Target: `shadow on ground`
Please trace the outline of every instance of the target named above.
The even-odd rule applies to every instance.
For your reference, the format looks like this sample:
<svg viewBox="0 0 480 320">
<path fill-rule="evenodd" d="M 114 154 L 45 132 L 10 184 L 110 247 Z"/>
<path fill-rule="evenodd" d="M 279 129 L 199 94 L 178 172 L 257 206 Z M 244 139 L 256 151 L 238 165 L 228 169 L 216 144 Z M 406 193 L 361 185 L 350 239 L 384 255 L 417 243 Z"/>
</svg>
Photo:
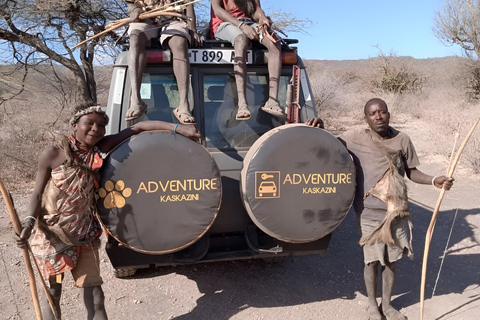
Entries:
<svg viewBox="0 0 480 320">
<path fill-rule="evenodd" d="M 366 295 L 363 280 L 363 255 L 358 243 L 358 231 L 355 213 L 351 211 L 334 233 L 326 257 L 311 256 L 288 257 L 278 263 L 269 263 L 262 260 L 235 261 L 159 268 L 154 270 L 140 270 L 135 277 L 153 277 L 173 273 L 183 275 L 196 282 L 198 289 L 203 295 L 196 301 L 196 306 L 189 312 L 174 319 L 227 319 L 247 308 L 272 308 L 305 304 L 336 299 L 355 299 L 358 294 Z M 478 286 L 478 265 L 480 265 L 480 256 L 476 254 L 460 254 L 458 250 L 460 242 L 469 241 L 472 246 L 477 245 L 474 235 L 474 226 L 469 224 L 467 220 L 468 216 L 478 213 L 479 209 L 458 211 L 445 259 L 435 292 L 436 296 L 453 293 L 462 293 L 472 286 Z M 419 303 L 421 267 L 424 245 L 424 236 L 430 222 L 431 210 L 418 203 L 411 203 L 414 228 L 414 247 L 415 257 L 414 261 L 404 258 L 398 262 L 394 306 L 400 309 Z M 427 275 L 426 298 L 430 298 L 433 290 L 448 236 L 450 232 L 455 211 L 442 211 L 437 222 L 430 250 Z"/>
<path fill-rule="evenodd" d="M 425 290 L 425 300 L 430 299 L 435 288 L 434 297 L 454 293 L 460 294 L 479 286 L 479 276 L 480 254 L 462 254 L 462 251 L 470 249 L 480 245 L 474 235 L 476 227 L 468 222 L 470 216 L 478 214 L 480 209 L 472 209 L 470 210 L 451 210 L 441 211 L 436 223 L 429 252 L 429 257 L 427 265 L 427 274 Z M 398 269 L 396 281 L 396 294 L 400 295 L 394 302 L 397 307 L 404 308 L 419 302 L 421 273 L 425 241 L 425 234 L 430 222 L 431 210 L 417 204 L 411 204 L 412 217 L 414 228 L 413 235 L 414 239 L 413 244 L 415 255 L 415 260 L 403 259 L 398 263 Z"/>
</svg>

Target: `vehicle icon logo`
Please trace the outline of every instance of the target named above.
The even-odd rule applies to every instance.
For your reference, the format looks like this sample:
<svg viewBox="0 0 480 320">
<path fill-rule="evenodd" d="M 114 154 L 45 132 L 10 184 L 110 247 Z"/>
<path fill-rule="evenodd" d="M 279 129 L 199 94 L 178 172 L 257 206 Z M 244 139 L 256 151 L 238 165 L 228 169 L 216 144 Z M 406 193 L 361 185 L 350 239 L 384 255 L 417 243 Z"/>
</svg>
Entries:
<svg viewBox="0 0 480 320">
<path fill-rule="evenodd" d="M 260 171 L 255 173 L 255 198 L 258 199 L 276 198 L 280 198 L 280 171 Z"/>
</svg>

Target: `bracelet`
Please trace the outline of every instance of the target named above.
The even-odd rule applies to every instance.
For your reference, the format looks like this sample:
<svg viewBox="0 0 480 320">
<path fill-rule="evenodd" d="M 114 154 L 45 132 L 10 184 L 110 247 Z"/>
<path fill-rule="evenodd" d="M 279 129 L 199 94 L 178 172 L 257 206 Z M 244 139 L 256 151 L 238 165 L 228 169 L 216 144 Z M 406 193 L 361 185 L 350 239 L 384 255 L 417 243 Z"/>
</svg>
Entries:
<svg viewBox="0 0 480 320">
<path fill-rule="evenodd" d="M 23 228 L 29 227 L 31 229 L 33 228 L 35 224 L 36 218 L 32 216 L 28 216 L 24 218 L 22 225 Z"/>
<path fill-rule="evenodd" d="M 34 223 L 36 220 L 36 218 L 32 216 L 27 216 L 24 218 L 24 222 L 29 219 L 33 219 Z"/>
<path fill-rule="evenodd" d="M 176 133 L 176 131 L 179 125 L 179 123 L 177 123 L 174 128 L 173 132 Z"/>
<path fill-rule="evenodd" d="M 244 24 L 244 23 L 242 20 L 238 26 L 237 26 L 240 30 Z"/>
<path fill-rule="evenodd" d="M 439 176 L 434 176 L 432 180 L 432 183 L 431 183 L 434 187 L 435 185 L 435 179 Z"/>
</svg>

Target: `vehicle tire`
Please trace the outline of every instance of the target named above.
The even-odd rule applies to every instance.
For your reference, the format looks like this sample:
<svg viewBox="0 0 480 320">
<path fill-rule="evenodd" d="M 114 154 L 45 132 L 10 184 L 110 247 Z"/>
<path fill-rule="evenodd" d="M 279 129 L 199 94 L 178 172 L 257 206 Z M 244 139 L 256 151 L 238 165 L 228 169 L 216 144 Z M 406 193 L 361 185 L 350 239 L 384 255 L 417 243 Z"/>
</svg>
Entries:
<svg viewBox="0 0 480 320">
<path fill-rule="evenodd" d="M 176 252 L 189 247 L 205 235 L 217 216 L 221 201 L 222 189 L 220 171 L 216 163 L 210 154 L 204 147 L 181 135 L 165 131 L 149 131 L 134 136 L 124 141 L 108 154 L 103 163 L 100 173 L 101 178 L 97 206 L 100 217 L 110 236 L 123 245 L 138 252 L 150 254 L 164 254 Z"/>
<path fill-rule="evenodd" d="M 114 276 L 117 278 L 123 278 L 132 276 L 136 273 L 137 269 L 132 267 L 130 268 L 115 268 L 114 271 Z"/>
<path fill-rule="evenodd" d="M 289 124 L 272 129 L 259 138 L 252 146 L 245 157 L 240 179 L 242 200 L 245 208 L 253 222 L 265 233 L 279 240 L 290 243 L 307 243 L 323 238 L 334 230 L 345 217 L 354 199 L 356 182 L 354 162 L 348 151 L 342 143 L 327 131 L 302 124 Z M 275 192 L 267 193 L 260 190 L 262 185 L 275 188 Z"/>
</svg>

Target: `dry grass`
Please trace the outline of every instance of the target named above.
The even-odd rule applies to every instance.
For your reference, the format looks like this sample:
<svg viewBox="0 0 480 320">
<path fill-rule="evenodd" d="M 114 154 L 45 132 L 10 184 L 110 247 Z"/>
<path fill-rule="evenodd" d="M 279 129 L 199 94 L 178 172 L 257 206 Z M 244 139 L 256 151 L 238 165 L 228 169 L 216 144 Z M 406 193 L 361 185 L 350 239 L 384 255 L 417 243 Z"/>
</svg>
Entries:
<svg viewBox="0 0 480 320">
<path fill-rule="evenodd" d="M 36 70 L 30 70 L 22 92 L 22 83 L 23 73 L 21 69 L 15 70 L 10 66 L 0 66 L 1 77 L 0 88 L 0 176 L 9 189 L 27 189 L 32 188 L 36 172 L 39 153 L 48 145 L 57 140 L 61 134 L 69 133 L 70 129 L 67 123 L 73 111 L 75 102 L 67 101 L 73 89 L 68 79 L 68 72 L 61 68 L 57 69 L 57 75 L 60 80 L 60 86 L 56 77 L 48 66 L 43 66 Z M 98 81 L 100 104 L 106 105 L 111 70 L 104 68 L 97 72 L 98 78 L 104 80 Z"/>
<path fill-rule="evenodd" d="M 392 125 L 415 136 L 414 142 L 420 155 L 441 155 L 448 159 L 453 143 L 455 133 L 458 129 L 462 140 L 470 126 L 480 115 L 480 101 L 471 99 L 470 88 L 472 73 L 471 63 L 465 58 L 453 57 L 417 60 L 410 57 L 390 57 L 390 66 L 399 69 L 407 70 L 411 76 L 421 79 L 421 88 L 400 93 L 380 87 L 374 82 L 385 75 L 385 65 L 384 56 L 365 60 L 339 61 L 307 60 L 306 62 L 319 116 L 323 118 L 328 129 L 336 131 L 363 124 L 363 107 L 366 101 L 374 97 L 380 97 L 386 101 L 392 114 Z M 462 156 L 475 172 L 480 172 L 480 129 L 477 129 Z"/>
</svg>

